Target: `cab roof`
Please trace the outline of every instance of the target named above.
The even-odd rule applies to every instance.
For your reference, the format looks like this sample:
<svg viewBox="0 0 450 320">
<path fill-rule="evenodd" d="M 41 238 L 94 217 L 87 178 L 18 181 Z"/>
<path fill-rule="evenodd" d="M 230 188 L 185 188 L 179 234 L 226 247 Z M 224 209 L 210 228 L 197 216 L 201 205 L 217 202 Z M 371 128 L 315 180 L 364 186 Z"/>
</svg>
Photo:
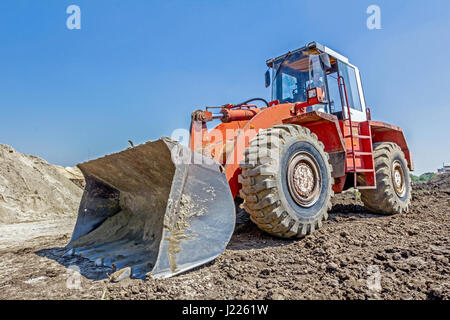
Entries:
<svg viewBox="0 0 450 320">
<path fill-rule="evenodd" d="M 272 68 L 275 62 L 284 58 L 287 54 L 291 53 L 294 54 L 303 51 L 307 49 L 311 50 L 312 49 L 316 49 L 320 52 L 322 53 L 326 53 L 335 58 L 343 62 L 348 63 L 349 63 L 349 59 L 344 56 L 338 53 L 327 47 L 322 45 L 317 42 L 312 42 L 307 45 L 303 47 L 287 53 L 281 56 L 267 60 L 266 63 L 268 67 Z"/>
</svg>

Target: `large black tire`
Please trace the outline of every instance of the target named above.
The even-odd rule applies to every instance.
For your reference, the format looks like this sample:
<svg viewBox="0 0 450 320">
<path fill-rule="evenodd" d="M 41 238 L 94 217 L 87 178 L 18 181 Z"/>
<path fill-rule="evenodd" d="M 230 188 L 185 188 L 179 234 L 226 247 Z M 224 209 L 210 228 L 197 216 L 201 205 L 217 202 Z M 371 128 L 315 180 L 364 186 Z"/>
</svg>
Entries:
<svg viewBox="0 0 450 320">
<path fill-rule="evenodd" d="M 297 125 L 279 125 L 260 132 L 255 138 L 250 141 L 249 147 L 245 152 L 245 159 L 241 164 L 242 174 L 238 177 L 242 187 L 240 194 L 244 201 L 243 207 L 250 215 L 251 220 L 262 230 L 272 235 L 284 238 L 301 237 L 309 234 L 322 227 L 322 221 L 329 219 L 327 211 L 331 209 L 331 199 L 334 194 L 332 188 L 334 181 L 331 175 L 332 168 L 328 161 L 329 157 L 324 150 L 324 145 L 318 140 L 317 136 L 308 129 Z M 295 186 L 304 193 L 302 198 L 295 191 Z M 309 162 L 314 170 L 310 170 L 306 166 Z"/>
<path fill-rule="evenodd" d="M 411 184 L 408 166 L 404 154 L 399 146 L 394 143 L 387 142 L 383 143 L 374 144 L 374 157 L 376 173 L 377 186 L 377 190 L 361 190 L 361 198 L 364 203 L 366 208 L 375 213 L 391 215 L 408 212 L 411 202 Z M 399 175 L 402 175 L 400 185 L 399 182 Z"/>
</svg>

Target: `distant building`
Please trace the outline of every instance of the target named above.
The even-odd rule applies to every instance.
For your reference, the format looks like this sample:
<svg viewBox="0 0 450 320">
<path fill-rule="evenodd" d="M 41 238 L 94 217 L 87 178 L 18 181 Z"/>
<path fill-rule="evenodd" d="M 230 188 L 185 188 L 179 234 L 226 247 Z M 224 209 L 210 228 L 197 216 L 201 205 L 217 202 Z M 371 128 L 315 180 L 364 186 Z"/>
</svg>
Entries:
<svg viewBox="0 0 450 320">
<path fill-rule="evenodd" d="M 450 164 L 445 164 L 444 162 L 443 167 L 442 169 L 438 169 L 438 174 L 442 174 L 445 173 L 450 172 Z"/>
</svg>

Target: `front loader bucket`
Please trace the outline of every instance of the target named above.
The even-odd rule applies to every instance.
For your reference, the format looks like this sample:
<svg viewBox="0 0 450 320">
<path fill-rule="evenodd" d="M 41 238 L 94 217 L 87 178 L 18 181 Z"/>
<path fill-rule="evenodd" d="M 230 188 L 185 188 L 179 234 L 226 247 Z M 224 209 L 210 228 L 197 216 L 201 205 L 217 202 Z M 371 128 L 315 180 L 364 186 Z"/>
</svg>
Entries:
<svg viewBox="0 0 450 320">
<path fill-rule="evenodd" d="M 110 266 L 117 270 L 130 266 L 132 278 L 145 278 L 147 274 L 155 278 L 163 278 L 172 276 L 210 261 L 222 253 L 233 233 L 235 222 L 235 211 L 234 202 L 225 176 L 221 171 L 218 163 L 186 148 L 167 138 L 148 143 L 114 154 L 78 165 L 86 180 L 86 187 L 81 201 L 77 222 L 70 242 L 67 247 L 70 253 L 90 259 L 98 265 Z"/>
</svg>

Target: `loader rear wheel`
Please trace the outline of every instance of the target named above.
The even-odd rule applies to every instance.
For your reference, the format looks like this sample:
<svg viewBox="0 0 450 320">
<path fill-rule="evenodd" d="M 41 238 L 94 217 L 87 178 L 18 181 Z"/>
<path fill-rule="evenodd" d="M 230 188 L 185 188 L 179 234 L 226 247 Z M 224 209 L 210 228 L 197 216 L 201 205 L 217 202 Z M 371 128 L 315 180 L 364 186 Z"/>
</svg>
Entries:
<svg viewBox="0 0 450 320">
<path fill-rule="evenodd" d="M 328 156 L 324 149 L 324 145 L 318 140 L 317 136 L 308 129 L 297 125 L 279 125 L 260 132 L 255 138 L 251 140 L 248 148 L 245 152 L 245 159 L 241 164 L 242 174 L 238 177 L 242 187 L 240 195 L 244 200 L 243 208 L 250 214 L 251 220 L 261 229 L 269 234 L 284 238 L 301 237 L 309 234 L 322 227 L 322 221 L 327 220 L 328 212 L 331 208 L 331 198 L 334 194 L 332 190 L 333 180 L 331 174 L 332 168 L 328 161 Z"/>
<path fill-rule="evenodd" d="M 374 157 L 376 173 L 377 186 L 377 190 L 361 190 L 361 198 L 368 210 L 377 213 L 390 215 L 397 214 L 409 211 L 409 207 L 411 203 L 411 183 L 406 159 L 401 149 L 396 143 L 380 143 L 374 145 Z"/>
</svg>

